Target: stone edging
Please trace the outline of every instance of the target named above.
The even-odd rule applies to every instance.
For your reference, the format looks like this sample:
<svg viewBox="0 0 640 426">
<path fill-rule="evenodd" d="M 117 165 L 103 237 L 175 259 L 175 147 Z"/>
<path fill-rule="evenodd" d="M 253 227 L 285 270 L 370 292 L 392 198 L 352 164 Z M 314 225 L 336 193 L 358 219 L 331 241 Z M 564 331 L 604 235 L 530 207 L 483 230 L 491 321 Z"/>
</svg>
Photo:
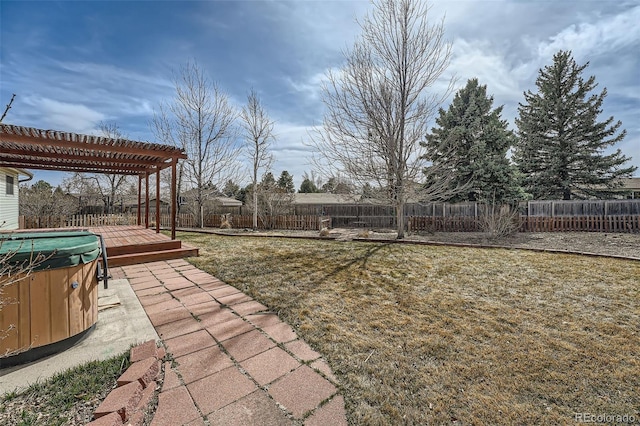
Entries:
<svg viewBox="0 0 640 426">
<path fill-rule="evenodd" d="M 131 364 L 128 368 L 117 380 L 117 387 L 110 392 L 94 412 L 94 421 L 87 424 L 93 426 L 141 426 L 144 422 L 158 387 L 158 383 L 162 378 L 162 363 L 166 354 L 164 347 L 157 347 L 155 340 L 150 340 L 132 348 L 130 352 L 130 360 Z"/>
</svg>

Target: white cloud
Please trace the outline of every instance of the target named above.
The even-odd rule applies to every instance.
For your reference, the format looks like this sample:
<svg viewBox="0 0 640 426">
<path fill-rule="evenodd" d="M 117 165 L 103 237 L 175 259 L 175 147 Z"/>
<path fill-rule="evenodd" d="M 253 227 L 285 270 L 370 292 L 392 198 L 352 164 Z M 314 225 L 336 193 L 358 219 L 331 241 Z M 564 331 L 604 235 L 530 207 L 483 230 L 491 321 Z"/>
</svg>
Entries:
<svg viewBox="0 0 640 426">
<path fill-rule="evenodd" d="M 507 61 L 504 52 L 486 40 L 471 40 L 457 39 L 454 43 L 453 58 L 448 71 L 457 75 L 460 79 L 459 83 L 460 87 L 464 86 L 469 78 L 478 78 L 480 84 L 487 85 L 489 94 L 494 94 L 503 101 L 517 102 L 521 98 L 522 90 L 522 83 L 532 78 L 535 74 L 537 68 L 535 64 L 523 62 L 512 64 Z"/>
<path fill-rule="evenodd" d="M 538 49 L 538 55 L 542 58 L 550 58 L 559 50 L 572 50 L 574 56 L 581 58 L 587 58 L 595 54 L 611 53 L 621 48 L 639 44 L 640 36 L 640 5 L 616 15 L 592 22 L 582 22 L 572 24 L 557 34 L 552 36 L 547 40 L 540 42 Z"/>
<path fill-rule="evenodd" d="M 351 45 L 361 30 L 355 20 L 362 18 L 371 7 L 369 1 L 334 1 L 330 2 L 301 1 L 286 4 L 275 2 L 273 12 L 280 24 L 284 24 L 283 33 L 288 34 L 297 33 L 299 46 L 311 54 L 320 51 L 325 54 L 329 51 L 336 53 Z"/>
<path fill-rule="evenodd" d="M 62 102 L 47 98 L 31 96 L 24 99 L 23 103 L 30 108 L 30 116 L 39 116 L 42 123 L 53 130 L 60 130 L 78 133 L 96 133 L 97 124 L 106 118 L 105 115 L 82 104 L 78 104 Z"/>
<path fill-rule="evenodd" d="M 306 142 L 310 141 L 310 135 L 313 130 L 313 126 L 304 126 L 292 124 L 284 122 L 277 122 L 275 127 L 276 141 L 273 148 L 275 160 L 273 167 L 274 173 L 279 173 L 283 170 L 286 170 L 293 175 L 296 188 L 302 183 L 302 176 L 305 172 L 309 173 L 313 168 L 311 164 L 311 158 L 312 148 L 306 145 Z"/>
<path fill-rule="evenodd" d="M 326 72 L 318 72 L 306 79 L 301 81 L 296 81 L 290 77 L 287 77 L 287 81 L 294 90 L 309 99 L 315 101 L 320 100 L 322 84 L 328 80 Z"/>
</svg>

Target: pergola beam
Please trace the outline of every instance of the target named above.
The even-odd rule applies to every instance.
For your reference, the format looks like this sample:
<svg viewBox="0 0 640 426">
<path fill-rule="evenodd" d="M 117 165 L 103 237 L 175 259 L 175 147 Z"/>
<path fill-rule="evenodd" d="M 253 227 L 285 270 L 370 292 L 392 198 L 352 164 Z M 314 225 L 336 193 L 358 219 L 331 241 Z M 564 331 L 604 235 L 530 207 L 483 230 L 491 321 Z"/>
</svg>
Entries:
<svg viewBox="0 0 640 426">
<path fill-rule="evenodd" d="M 108 164 L 76 163 L 78 164 L 58 163 L 46 160 L 21 160 L 17 159 L 13 161 L 0 160 L 0 166 L 7 167 L 29 168 L 36 169 L 48 170 L 101 173 L 105 173 L 131 175 L 144 173 L 149 169 L 145 166 L 128 166 L 124 167 L 120 165 Z"/>
<path fill-rule="evenodd" d="M 71 154 L 62 152 L 48 151 L 30 151 L 35 157 L 42 158 L 50 158 L 79 161 L 100 162 L 116 162 L 119 164 L 145 165 L 154 166 L 159 163 L 157 159 L 127 158 L 120 156 L 93 156 L 85 154 Z M 25 149 L 9 148 L 2 148 L 2 155 L 8 155 L 25 156 Z"/>
<path fill-rule="evenodd" d="M 97 136 L 82 135 L 64 132 L 57 132 L 40 130 L 41 134 L 31 135 L 16 134 L 2 131 L 2 138 L 18 144 L 32 147 L 53 146 L 68 149 L 76 149 L 86 151 L 91 151 L 140 155 L 153 155 L 166 158 L 171 156 L 173 147 L 148 143 L 133 141 L 122 139 L 115 139 Z M 67 139 L 67 138 L 80 137 L 77 141 Z M 66 138 L 64 139 L 53 137 L 57 134 Z M 9 125 L 2 126 L 17 127 Z"/>
</svg>

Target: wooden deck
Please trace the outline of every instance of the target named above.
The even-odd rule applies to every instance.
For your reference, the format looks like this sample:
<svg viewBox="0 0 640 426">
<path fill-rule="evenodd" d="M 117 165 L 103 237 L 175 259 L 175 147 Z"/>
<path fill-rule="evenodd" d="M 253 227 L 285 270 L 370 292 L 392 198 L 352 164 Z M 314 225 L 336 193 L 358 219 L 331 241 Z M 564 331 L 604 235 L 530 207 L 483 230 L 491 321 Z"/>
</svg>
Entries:
<svg viewBox="0 0 640 426">
<path fill-rule="evenodd" d="M 106 248 L 109 266 L 114 267 L 155 261 L 175 259 L 193 256 L 198 256 L 198 249 L 184 244 L 178 240 L 172 240 L 167 236 L 141 226 L 103 226 L 87 228 L 92 232 L 103 236 Z"/>
</svg>

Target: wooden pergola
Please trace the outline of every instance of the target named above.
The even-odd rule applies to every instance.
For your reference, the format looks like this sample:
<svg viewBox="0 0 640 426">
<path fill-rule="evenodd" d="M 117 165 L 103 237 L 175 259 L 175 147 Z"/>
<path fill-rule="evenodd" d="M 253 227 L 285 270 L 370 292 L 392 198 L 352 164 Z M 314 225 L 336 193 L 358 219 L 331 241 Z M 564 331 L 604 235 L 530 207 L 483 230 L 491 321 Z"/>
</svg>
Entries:
<svg viewBox="0 0 640 426">
<path fill-rule="evenodd" d="M 121 139 L 117 139 L 50 130 L 44 130 L 7 124 L 0 124 L 0 167 L 78 172 L 132 175 L 138 175 L 138 225 L 142 225 L 141 210 L 142 184 L 143 178 L 145 183 L 145 226 L 149 228 L 149 175 L 156 173 L 156 232 L 160 233 L 160 171 L 171 166 L 171 238 L 175 240 L 176 216 L 176 165 L 178 160 L 188 158 L 182 150 L 172 146 Z"/>
</svg>

